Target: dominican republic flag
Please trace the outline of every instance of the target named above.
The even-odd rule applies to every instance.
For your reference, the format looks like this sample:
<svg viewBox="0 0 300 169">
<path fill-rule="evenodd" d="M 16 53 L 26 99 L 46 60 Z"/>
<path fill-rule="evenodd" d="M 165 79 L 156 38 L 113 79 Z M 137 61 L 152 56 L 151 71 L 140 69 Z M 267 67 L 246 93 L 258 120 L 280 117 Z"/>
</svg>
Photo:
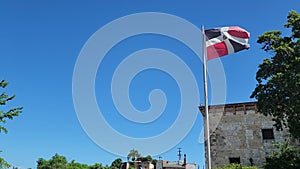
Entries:
<svg viewBox="0 0 300 169">
<path fill-rule="evenodd" d="M 250 33 L 243 29 L 237 26 L 229 26 L 231 27 L 227 27 L 217 28 L 205 30 L 206 40 L 206 46 L 207 58 L 208 60 L 226 55 L 237 52 L 244 49 L 247 49 L 251 46 L 248 44 L 248 40 L 250 36 Z"/>
</svg>

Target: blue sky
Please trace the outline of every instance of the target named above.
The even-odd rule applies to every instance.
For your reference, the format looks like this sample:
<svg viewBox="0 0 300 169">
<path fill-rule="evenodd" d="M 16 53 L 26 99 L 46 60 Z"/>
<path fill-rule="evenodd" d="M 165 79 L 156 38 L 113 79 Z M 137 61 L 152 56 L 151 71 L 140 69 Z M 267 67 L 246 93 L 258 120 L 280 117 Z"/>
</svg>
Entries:
<svg viewBox="0 0 300 169">
<path fill-rule="evenodd" d="M 299 2 L 290 0 L 286 1 L 260 1 L 256 0 L 244 2 L 234 0 L 225 2 L 220 0 L 210 1 L 153 0 L 149 1 L 144 0 L 76 1 L 35 1 L 0 1 L 0 78 L 10 82 L 6 92 L 18 95 L 8 106 L 24 106 L 24 112 L 12 121 L 7 121 L 8 134 L 0 134 L 0 140 L 1 156 L 15 166 L 35 168 L 38 158 L 50 159 L 56 152 L 65 156 L 70 160 L 91 164 L 98 162 L 109 165 L 114 159 L 121 157 L 98 145 L 86 134 L 77 117 L 73 102 L 72 85 L 73 72 L 79 55 L 88 39 L 98 30 L 112 21 L 127 15 L 144 12 L 157 12 L 171 14 L 186 20 L 200 29 L 202 24 L 207 28 L 235 25 L 241 26 L 251 33 L 250 41 L 251 49 L 221 58 L 218 62 L 222 63 L 226 79 L 226 103 L 253 101 L 249 97 L 256 84 L 255 77 L 257 66 L 266 57 L 271 57 L 260 49 L 260 45 L 256 43 L 257 37 L 267 30 L 283 29 L 283 25 L 286 21 L 287 13 L 292 10 L 300 11 Z M 203 105 L 202 64 L 196 54 L 191 51 L 187 45 L 168 37 L 152 34 L 142 34 L 125 39 L 114 46 L 107 54 L 100 65 L 95 80 L 95 93 L 98 105 L 106 121 L 116 130 L 124 135 L 136 138 L 146 138 L 160 134 L 175 122 L 180 110 L 180 91 L 175 79 L 166 73 L 155 69 L 140 72 L 130 83 L 129 97 L 137 110 L 144 111 L 149 108 L 148 95 L 154 89 L 158 88 L 164 91 L 168 101 L 165 110 L 158 119 L 150 123 L 137 124 L 122 117 L 114 106 L 110 91 L 112 75 L 114 71 L 121 61 L 129 55 L 140 50 L 150 48 L 157 48 L 167 50 L 175 54 L 189 66 L 194 75 L 199 88 L 201 102 Z M 187 136 L 171 149 L 159 154 L 165 159 L 173 161 L 177 160 L 177 148 L 181 146 L 183 153 L 187 154 L 188 162 L 197 162 L 201 167 L 204 163 L 203 145 L 198 140 L 203 125 L 200 113 Z M 97 132 L 104 138 L 111 138 L 102 128 L 96 128 Z M 119 140 L 111 140 L 115 144 L 127 144 Z M 115 29 L 120 30 L 126 29 L 128 25 Z M 104 44 L 110 39 L 102 39 Z"/>
</svg>

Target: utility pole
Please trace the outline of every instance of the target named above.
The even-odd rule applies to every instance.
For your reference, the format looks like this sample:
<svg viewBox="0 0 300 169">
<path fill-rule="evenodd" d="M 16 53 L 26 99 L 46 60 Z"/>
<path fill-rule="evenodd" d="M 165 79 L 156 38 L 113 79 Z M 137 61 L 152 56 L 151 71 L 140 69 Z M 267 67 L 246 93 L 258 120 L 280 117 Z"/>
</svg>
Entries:
<svg viewBox="0 0 300 169">
<path fill-rule="evenodd" d="M 179 149 L 178 147 L 178 166 L 180 164 L 181 158 L 181 152 L 182 152 L 180 147 Z"/>
</svg>

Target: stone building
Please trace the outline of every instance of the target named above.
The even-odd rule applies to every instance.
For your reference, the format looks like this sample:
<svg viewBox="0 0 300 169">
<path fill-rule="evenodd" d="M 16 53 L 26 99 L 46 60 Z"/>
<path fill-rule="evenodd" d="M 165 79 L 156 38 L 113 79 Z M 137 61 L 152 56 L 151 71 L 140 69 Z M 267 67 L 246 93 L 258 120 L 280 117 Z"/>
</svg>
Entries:
<svg viewBox="0 0 300 169">
<path fill-rule="evenodd" d="M 256 102 L 248 102 L 246 103 L 241 103 L 209 106 L 209 114 L 211 149 L 211 154 L 212 168 L 218 167 L 222 167 L 226 164 L 231 163 L 240 163 L 243 165 L 249 165 L 262 166 L 267 159 L 267 155 L 273 151 L 273 142 L 284 142 L 287 137 L 288 139 L 288 132 L 285 130 L 280 132 L 275 130 L 272 119 L 273 118 L 262 115 L 257 112 Z M 200 110 L 204 116 L 204 107 L 200 106 Z"/>
</svg>

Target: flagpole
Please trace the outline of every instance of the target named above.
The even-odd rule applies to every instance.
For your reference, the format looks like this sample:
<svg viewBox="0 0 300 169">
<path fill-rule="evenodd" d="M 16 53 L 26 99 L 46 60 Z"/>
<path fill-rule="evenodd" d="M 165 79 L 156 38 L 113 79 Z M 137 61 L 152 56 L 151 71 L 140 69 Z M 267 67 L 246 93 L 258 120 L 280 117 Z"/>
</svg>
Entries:
<svg viewBox="0 0 300 169">
<path fill-rule="evenodd" d="M 211 169 L 211 160 L 210 143 L 210 139 L 209 122 L 208 104 L 207 79 L 207 70 L 206 59 L 207 61 L 206 52 L 206 39 L 205 35 L 204 26 L 202 26 L 202 43 L 203 61 L 203 66 L 204 84 L 204 89 L 205 107 L 205 113 L 206 123 L 207 147 L 207 165 L 209 165 L 205 168 L 210 169 Z"/>
</svg>

